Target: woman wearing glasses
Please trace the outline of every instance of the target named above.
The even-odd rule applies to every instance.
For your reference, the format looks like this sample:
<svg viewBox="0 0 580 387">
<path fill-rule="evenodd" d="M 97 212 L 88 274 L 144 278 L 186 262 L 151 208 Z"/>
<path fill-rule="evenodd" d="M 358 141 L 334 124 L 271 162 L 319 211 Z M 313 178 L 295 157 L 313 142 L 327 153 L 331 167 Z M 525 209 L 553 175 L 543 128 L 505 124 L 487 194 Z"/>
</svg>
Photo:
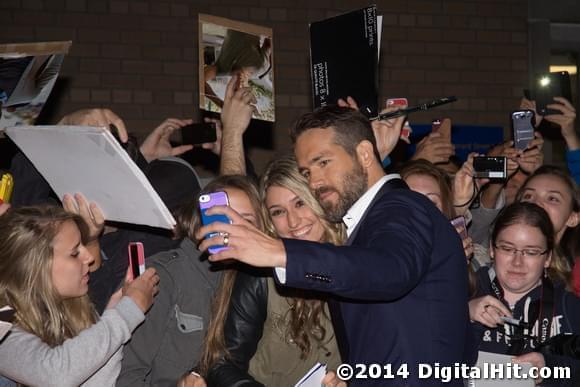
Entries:
<svg viewBox="0 0 580 387">
<path fill-rule="evenodd" d="M 580 300 L 566 290 L 564 284 L 558 279 L 563 277 L 551 262 L 554 257 L 552 253 L 555 243 L 554 227 L 546 211 L 535 204 L 521 202 L 512 204 L 501 211 L 497 218 L 492 231 L 490 243 L 490 252 L 494 262 L 491 268 L 483 268 L 478 271 L 478 295 L 469 302 L 470 319 L 474 322 L 473 327 L 479 340 L 479 350 L 517 356 L 514 361 L 532 363 L 534 367 L 570 366 L 572 375 L 579 369 L 580 363 L 572 358 L 541 353 L 541 345 L 555 335 L 571 333 L 577 334 L 580 329 Z M 543 385 L 574 385 L 579 381 L 571 379 L 545 380 Z"/>
</svg>

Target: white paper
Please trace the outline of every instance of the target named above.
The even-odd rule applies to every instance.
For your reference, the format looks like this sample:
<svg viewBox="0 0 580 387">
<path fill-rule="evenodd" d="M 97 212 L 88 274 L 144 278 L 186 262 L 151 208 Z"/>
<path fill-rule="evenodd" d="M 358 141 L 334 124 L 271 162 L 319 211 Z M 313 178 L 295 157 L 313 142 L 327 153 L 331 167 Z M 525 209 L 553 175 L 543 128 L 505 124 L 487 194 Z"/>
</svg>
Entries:
<svg viewBox="0 0 580 387">
<path fill-rule="evenodd" d="M 47 181 L 61 200 L 65 193 L 73 194 L 80 191 L 89 201 L 97 203 L 103 212 L 107 220 L 171 229 L 176 223 L 173 217 L 143 173 L 114 138 L 109 131 L 104 128 L 81 126 L 18 126 L 7 128 L 6 133 L 21 149 Z"/>
<path fill-rule="evenodd" d="M 4 321 L 0 320 L 0 342 L 4 337 L 10 330 L 12 326 L 13 325 L 9 322 Z M 12 308 L 8 306 L 3 306 L 5 307 L 0 308 L 0 312 L 9 311 L 13 310 L 12 309 Z"/>
<path fill-rule="evenodd" d="M 474 387 L 535 387 L 534 379 L 529 378 L 527 379 L 517 379 L 512 377 L 512 378 L 497 379 L 499 378 L 491 379 L 470 379 L 467 386 Z M 489 364 L 500 364 L 504 365 L 504 378 L 507 374 L 507 364 L 511 364 L 513 356 L 479 351 L 478 359 L 475 367 L 482 369 L 482 377 L 483 375 L 483 370 L 486 365 L 489 369 Z M 521 369 L 519 374 L 527 374 L 532 365 L 528 363 L 520 363 Z"/>
<path fill-rule="evenodd" d="M 320 363 L 316 363 L 294 387 L 319 387 L 322 385 L 322 381 L 326 374 L 326 366 Z"/>
</svg>

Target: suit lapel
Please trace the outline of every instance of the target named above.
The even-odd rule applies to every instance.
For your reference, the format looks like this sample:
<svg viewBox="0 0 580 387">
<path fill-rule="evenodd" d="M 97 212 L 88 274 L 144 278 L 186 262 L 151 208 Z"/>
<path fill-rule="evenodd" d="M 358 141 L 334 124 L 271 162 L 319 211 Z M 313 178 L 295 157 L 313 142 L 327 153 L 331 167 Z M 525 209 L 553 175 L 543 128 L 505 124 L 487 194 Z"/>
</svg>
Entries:
<svg viewBox="0 0 580 387">
<path fill-rule="evenodd" d="M 377 193 L 365 210 L 363 215 L 353 231 L 347 240 L 346 245 L 351 245 L 355 239 L 362 223 L 370 209 L 372 208 L 376 201 L 386 193 L 393 190 L 398 189 L 409 189 L 408 185 L 402 179 L 398 178 L 393 178 L 384 183 L 380 190 Z"/>
</svg>

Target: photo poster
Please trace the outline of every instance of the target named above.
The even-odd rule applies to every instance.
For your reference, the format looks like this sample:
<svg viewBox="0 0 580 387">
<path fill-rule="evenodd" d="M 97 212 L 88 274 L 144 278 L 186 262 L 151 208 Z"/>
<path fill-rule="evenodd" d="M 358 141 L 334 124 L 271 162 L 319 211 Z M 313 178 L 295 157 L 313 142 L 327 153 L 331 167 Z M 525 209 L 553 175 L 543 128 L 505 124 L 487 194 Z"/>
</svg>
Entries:
<svg viewBox="0 0 580 387">
<path fill-rule="evenodd" d="M 370 117 L 378 116 L 378 62 L 380 47 L 380 34 L 382 27 L 382 18 L 377 16 L 376 5 L 371 6 L 310 24 L 310 43 L 311 77 L 314 108 L 337 103 L 339 98 L 353 97 L 363 113 Z"/>
<path fill-rule="evenodd" d="M 0 44 L 0 102 L 2 106 L 0 121 L 0 131 L 7 127 L 23 125 L 33 125 L 50 95 L 59 73 L 63 61 L 71 46 L 72 41 L 63 41 L 59 42 L 28 43 L 18 44 Z"/>
<path fill-rule="evenodd" d="M 252 118 L 271 122 L 275 122 L 274 85 L 273 49 L 273 33 L 271 28 L 254 25 L 204 14 L 199 14 L 199 74 L 200 108 L 207 111 L 221 113 L 226 87 L 233 74 L 239 75 L 242 86 L 250 87 L 257 101 L 256 108 Z"/>
</svg>

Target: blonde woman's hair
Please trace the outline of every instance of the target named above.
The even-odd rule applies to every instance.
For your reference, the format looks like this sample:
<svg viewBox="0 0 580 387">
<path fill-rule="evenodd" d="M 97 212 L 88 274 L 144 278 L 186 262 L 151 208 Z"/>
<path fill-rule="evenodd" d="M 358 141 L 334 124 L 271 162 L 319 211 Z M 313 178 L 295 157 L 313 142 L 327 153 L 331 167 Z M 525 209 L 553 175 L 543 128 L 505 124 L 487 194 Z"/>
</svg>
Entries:
<svg viewBox="0 0 580 387">
<path fill-rule="evenodd" d="M 329 222 L 325 217 L 323 209 L 311 192 L 306 178 L 299 173 L 297 163 L 293 155 L 286 155 L 272 161 L 268 166 L 260 182 L 260 195 L 262 200 L 265 224 L 267 232 L 276 237 L 277 234 L 266 205 L 265 205 L 268 189 L 273 186 L 280 187 L 290 190 L 306 204 L 321 221 L 324 231 L 321 242 L 327 242 L 337 245 L 343 244 L 346 238 L 346 232 L 343 225 Z M 320 344 L 324 341 L 326 333 L 322 323 L 323 318 L 330 318 L 324 314 L 324 300 L 313 297 L 312 292 L 296 290 L 287 293 L 294 295 L 288 298 L 290 306 L 289 313 L 288 335 L 301 351 L 302 358 L 306 358 L 314 346 L 313 339 Z"/>
<path fill-rule="evenodd" d="M 65 222 L 74 222 L 79 229 L 84 242 L 87 235 L 87 226 L 80 216 L 65 212 L 62 208 L 54 206 L 12 208 L 0 218 L 0 305 L 8 304 L 16 310 L 15 323 L 20 328 L 37 336 L 44 342 L 53 347 L 62 344 L 66 339 L 74 337 L 96 321 L 96 314 L 87 294 L 76 298 L 62 299 L 53 284 L 52 274 L 53 254 L 53 241 Z"/>
</svg>

